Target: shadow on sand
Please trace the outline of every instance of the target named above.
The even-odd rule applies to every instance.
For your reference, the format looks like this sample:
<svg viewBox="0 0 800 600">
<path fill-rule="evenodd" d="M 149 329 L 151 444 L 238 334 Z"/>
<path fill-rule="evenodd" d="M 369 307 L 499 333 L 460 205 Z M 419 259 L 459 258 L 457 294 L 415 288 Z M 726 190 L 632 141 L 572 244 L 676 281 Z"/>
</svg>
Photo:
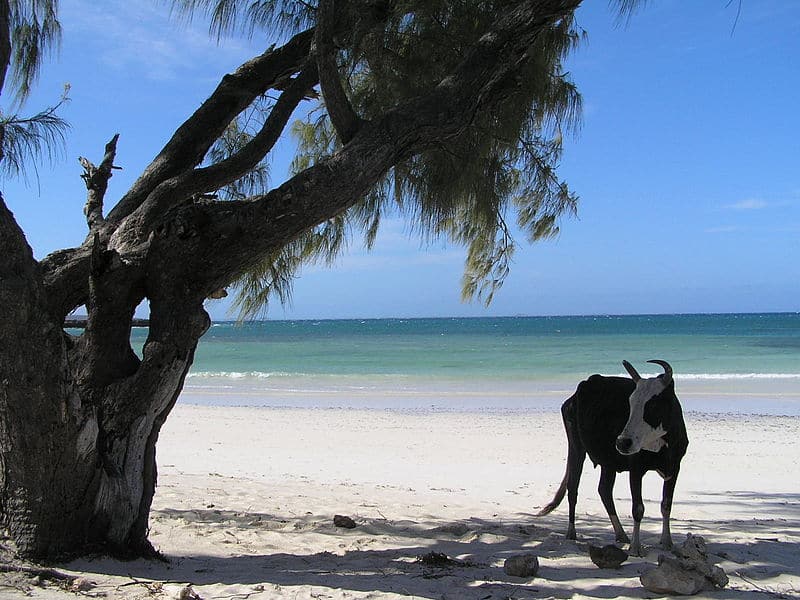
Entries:
<svg viewBox="0 0 800 600">
<path fill-rule="evenodd" d="M 579 542 L 565 540 L 566 516 L 554 515 L 538 519 L 522 514 L 504 522 L 476 518 L 430 527 L 409 521 L 363 520 L 353 531 L 333 527 L 331 516 L 312 515 L 296 516 L 204 510 L 179 511 L 167 509 L 153 513 L 161 521 L 180 520 L 181 526 L 196 527 L 201 532 L 222 524 L 233 538 L 270 535 L 270 544 L 227 544 L 218 555 L 169 556 L 170 563 L 98 561 L 77 561 L 66 566 L 70 569 L 150 580 L 187 582 L 197 586 L 217 584 L 251 586 L 254 598 L 267 597 L 284 587 L 305 586 L 363 592 L 382 592 L 420 598 L 513 599 L 552 597 L 568 598 L 577 593 L 590 598 L 652 598 L 639 584 L 638 576 L 655 565 L 660 550 L 652 547 L 645 558 L 633 557 L 618 570 L 599 570 L 589 560 L 587 546 L 612 543 L 612 533 L 604 518 L 594 514 L 578 521 Z M 760 592 L 766 597 L 795 597 L 800 579 L 800 494 L 764 495 L 752 491 L 702 496 L 711 511 L 716 503 L 741 503 L 771 517 L 720 521 L 674 521 L 675 542 L 681 542 L 686 531 L 706 537 L 711 559 L 724 568 L 731 578 L 729 587 L 712 595 L 720 599 L 752 598 Z M 504 558 L 529 551 L 540 557 L 541 567 L 537 578 L 523 579 L 507 576 L 502 567 Z M 264 553 L 264 548 L 302 548 L 291 536 L 323 536 L 327 539 L 314 547 L 329 547 L 337 551 L 310 554 Z M 443 553 L 460 562 L 443 568 L 423 564 L 417 558 L 431 552 Z M 643 528 L 644 543 L 656 543 L 656 519 L 649 518 Z M 769 583 L 774 577 L 787 575 L 796 582 L 780 589 Z"/>
</svg>

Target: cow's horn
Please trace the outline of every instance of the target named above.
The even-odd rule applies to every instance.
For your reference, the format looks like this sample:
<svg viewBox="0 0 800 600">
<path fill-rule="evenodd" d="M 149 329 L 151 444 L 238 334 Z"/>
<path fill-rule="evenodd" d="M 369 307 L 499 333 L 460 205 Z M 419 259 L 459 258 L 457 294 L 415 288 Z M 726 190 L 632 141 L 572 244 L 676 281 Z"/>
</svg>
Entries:
<svg viewBox="0 0 800 600">
<path fill-rule="evenodd" d="M 673 372 L 672 368 L 668 362 L 661 360 L 654 359 L 647 362 L 660 365 L 664 370 L 664 382 L 665 386 L 669 386 L 673 379 Z"/>
<path fill-rule="evenodd" d="M 622 363 L 624 367 L 631 377 L 635 383 L 642 379 L 641 377 L 634 367 L 626 360 L 623 360 Z"/>
</svg>

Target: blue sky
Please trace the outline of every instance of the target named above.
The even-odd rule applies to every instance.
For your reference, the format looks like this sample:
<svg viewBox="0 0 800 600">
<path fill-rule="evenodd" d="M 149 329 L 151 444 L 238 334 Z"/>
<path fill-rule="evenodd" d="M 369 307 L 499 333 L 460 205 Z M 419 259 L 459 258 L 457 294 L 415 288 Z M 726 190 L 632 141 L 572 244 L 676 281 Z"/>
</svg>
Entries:
<svg viewBox="0 0 800 600">
<path fill-rule="evenodd" d="M 371 254 L 355 239 L 347 256 L 331 268 L 310 267 L 297 282 L 291 307 L 272 306 L 271 318 L 312 318 L 788 311 L 800 310 L 800 66 L 800 6 L 795 0 L 744 2 L 736 23 L 737 3 L 724 0 L 651 2 L 624 27 L 618 27 L 606 3 L 593 0 L 579 11 L 579 22 L 589 37 L 567 66 L 584 97 L 584 123 L 578 136 L 566 141 L 560 174 L 581 197 L 578 218 L 564 220 L 559 238 L 531 246 L 521 237 L 510 277 L 489 308 L 459 301 L 464 250 L 444 243 L 422 246 L 401 220 L 387 220 Z M 125 169 L 114 174 L 106 205 L 122 195 L 179 124 L 203 101 L 222 75 L 262 49 L 248 40 L 226 40 L 218 46 L 201 23 L 181 25 L 171 19 L 165 2 L 61 0 L 64 37 L 60 54 L 45 66 L 40 83 L 25 109 L 31 111 L 57 99 L 65 82 L 71 83 L 71 101 L 62 114 L 73 124 L 63 157 L 27 183 L 3 182 L 4 197 L 25 230 L 37 256 L 81 242 L 87 229 L 81 210 L 86 197 L 77 158 L 81 154 L 98 163 L 105 143 L 116 131 L 121 134 L 116 162 Z M 286 139 L 273 159 L 273 184 L 280 184 L 291 156 L 291 140 Z M 226 318 L 227 304 L 219 301 L 208 306 L 214 318 Z"/>
</svg>

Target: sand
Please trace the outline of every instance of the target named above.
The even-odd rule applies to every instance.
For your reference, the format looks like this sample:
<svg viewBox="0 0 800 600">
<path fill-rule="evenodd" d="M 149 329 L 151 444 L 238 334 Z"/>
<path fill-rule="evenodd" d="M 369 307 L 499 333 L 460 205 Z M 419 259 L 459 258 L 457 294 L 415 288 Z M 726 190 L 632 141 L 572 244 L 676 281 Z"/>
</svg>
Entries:
<svg viewBox="0 0 800 600">
<path fill-rule="evenodd" d="M 564 472 L 566 443 L 560 417 L 555 411 L 487 413 L 321 409 L 225 408 L 178 405 L 165 426 L 158 447 L 159 483 L 151 517 L 151 542 L 171 560 L 168 564 L 144 561 L 122 562 L 100 557 L 55 566 L 62 571 L 85 579 L 84 596 L 117 598 L 290 599 L 416 598 L 481 599 L 655 597 L 640 586 L 639 574 L 653 567 L 658 557 L 660 478 L 653 472 L 645 478 L 646 513 L 642 528 L 648 556 L 630 559 L 619 570 L 600 570 L 589 561 L 587 546 L 613 543 L 613 533 L 596 492 L 598 474 L 587 460 L 578 503 L 578 542 L 566 541 L 566 502 L 548 517 L 534 518 L 535 510 L 550 500 Z M 795 417 L 705 414 L 687 413 L 690 446 L 679 480 L 673 510 L 673 537 L 681 543 L 688 532 L 706 538 L 713 561 L 731 577 L 726 590 L 704 593 L 703 598 L 800 597 L 800 420 Z M 73 592 L 29 585 L 7 576 L 0 580 L 0 598 L 76 598 Z M 501 565 L 507 557 L 528 552 L 537 554 L 542 568 L 534 579 L 506 576 Z M 618 512 L 630 532 L 630 500 L 626 477 L 619 477 L 615 490 Z M 444 567 L 424 565 L 417 558 L 434 550 L 460 562 Z M 349 515 L 357 525 L 353 530 L 334 527 L 333 516 Z"/>
</svg>

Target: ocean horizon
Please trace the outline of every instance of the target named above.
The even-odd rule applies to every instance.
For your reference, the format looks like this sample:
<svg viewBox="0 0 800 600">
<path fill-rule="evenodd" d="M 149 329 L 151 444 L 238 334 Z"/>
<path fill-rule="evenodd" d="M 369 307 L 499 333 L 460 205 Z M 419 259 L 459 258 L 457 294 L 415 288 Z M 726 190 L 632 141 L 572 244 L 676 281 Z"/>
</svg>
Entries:
<svg viewBox="0 0 800 600">
<path fill-rule="evenodd" d="M 210 405 L 411 410 L 521 411 L 556 410 L 580 381 L 593 373 L 625 376 L 621 360 L 630 360 L 643 375 L 660 373 L 660 367 L 645 362 L 650 359 L 668 360 L 674 370 L 678 394 L 686 411 L 753 414 L 780 414 L 800 416 L 800 312 L 748 313 L 494 317 L 312 319 L 215 322 L 201 340 L 179 402 Z M 132 335 L 133 346 L 141 349 L 147 330 L 136 328 Z"/>
</svg>

